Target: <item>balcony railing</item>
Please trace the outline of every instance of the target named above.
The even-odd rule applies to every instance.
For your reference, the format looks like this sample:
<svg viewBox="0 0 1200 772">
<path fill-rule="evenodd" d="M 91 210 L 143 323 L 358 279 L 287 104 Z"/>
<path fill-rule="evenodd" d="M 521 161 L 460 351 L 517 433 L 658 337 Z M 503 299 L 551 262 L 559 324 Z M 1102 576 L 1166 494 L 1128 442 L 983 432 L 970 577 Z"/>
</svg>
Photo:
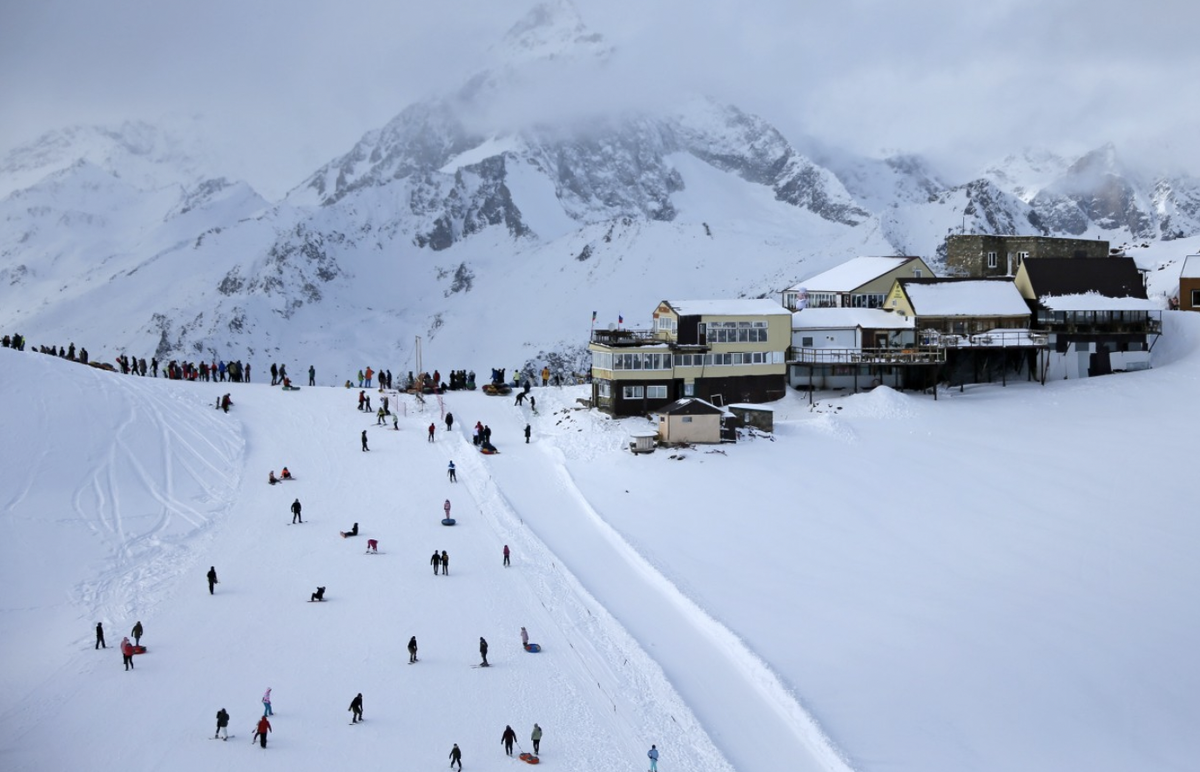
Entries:
<svg viewBox="0 0 1200 772">
<path fill-rule="evenodd" d="M 787 354 L 787 364 L 859 364 L 889 366 L 896 365 L 922 365 L 939 364 L 945 362 L 945 349 L 941 347 L 889 348 L 819 348 L 789 347 Z"/>
<path fill-rule="evenodd" d="M 663 343 L 668 342 L 664 334 L 650 329 L 592 329 L 590 338 L 590 342 L 599 345 L 614 347 L 632 347 Z"/>
</svg>

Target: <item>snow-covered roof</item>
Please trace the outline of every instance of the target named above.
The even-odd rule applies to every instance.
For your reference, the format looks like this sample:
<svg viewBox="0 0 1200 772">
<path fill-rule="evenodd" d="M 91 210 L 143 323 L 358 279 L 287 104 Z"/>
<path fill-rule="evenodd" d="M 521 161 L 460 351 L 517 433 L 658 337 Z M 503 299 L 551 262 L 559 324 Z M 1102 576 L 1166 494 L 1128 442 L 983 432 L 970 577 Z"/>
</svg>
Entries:
<svg viewBox="0 0 1200 772">
<path fill-rule="evenodd" d="M 899 257 L 857 257 L 790 287 L 788 291 L 803 289 L 813 292 L 849 292 L 901 266 L 916 258 L 909 256 Z"/>
<path fill-rule="evenodd" d="M 792 313 L 777 301 L 768 299 L 715 299 L 711 300 L 696 300 L 664 301 L 681 316 L 747 316 L 786 315 Z"/>
<path fill-rule="evenodd" d="M 1200 255 L 1188 255 L 1185 259 L 1180 278 L 1184 278 L 1191 279 L 1200 278 Z"/>
<path fill-rule="evenodd" d="M 761 404 L 751 403 L 735 403 L 727 406 L 730 409 L 737 409 L 758 411 L 765 412 L 774 412 L 773 408 Z"/>
<path fill-rule="evenodd" d="M 792 329 L 851 329 L 855 328 L 874 329 L 912 329 L 915 321 L 900 314 L 880 309 L 852 308 L 810 308 L 792 313 Z"/>
<path fill-rule="evenodd" d="M 977 280 L 926 282 L 914 280 L 900 280 L 916 314 L 922 316 L 1022 316 L 1030 314 L 1030 308 L 1012 281 Z"/>
<path fill-rule="evenodd" d="M 700 407 L 702 412 L 718 413 L 724 416 L 732 416 L 730 412 L 707 401 L 697 397 L 685 397 L 661 408 L 657 412 L 664 415 L 679 412 L 687 413 L 688 408 Z"/>
<path fill-rule="evenodd" d="M 1058 311 L 1095 311 L 1162 310 L 1163 306 L 1161 300 L 1131 297 L 1112 298 L 1096 293 L 1084 293 L 1080 294 L 1041 297 L 1039 301 L 1047 310 Z"/>
</svg>

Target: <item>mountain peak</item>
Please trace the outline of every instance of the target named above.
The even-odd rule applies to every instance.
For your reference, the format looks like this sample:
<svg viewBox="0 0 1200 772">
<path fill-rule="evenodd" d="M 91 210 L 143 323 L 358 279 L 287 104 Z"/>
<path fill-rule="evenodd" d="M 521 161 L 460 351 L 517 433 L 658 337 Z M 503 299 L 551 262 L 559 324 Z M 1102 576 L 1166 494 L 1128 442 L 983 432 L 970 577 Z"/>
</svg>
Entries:
<svg viewBox="0 0 1200 772">
<path fill-rule="evenodd" d="M 539 59 L 552 59 L 581 52 L 603 54 L 608 50 L 602 36 L 588 29 L 571 0 L 548 0 L 535 6 L 520 20 L 509 29 L 499 45 L 498 52 L 505 59 L 512 61 Z"/>
</svg>

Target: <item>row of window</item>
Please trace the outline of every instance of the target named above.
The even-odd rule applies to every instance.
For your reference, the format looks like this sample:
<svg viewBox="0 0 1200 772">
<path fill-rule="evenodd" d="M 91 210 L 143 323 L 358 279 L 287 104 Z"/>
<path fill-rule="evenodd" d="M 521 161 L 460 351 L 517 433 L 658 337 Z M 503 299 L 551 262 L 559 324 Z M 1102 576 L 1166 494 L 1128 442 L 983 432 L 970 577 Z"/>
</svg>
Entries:
<svg viewBox="0 0 1200 772">
<path fill-rule="evenodd" d="M 745 321 L 743 322 L 710 322 L 706 324 L 707 343 L 767 342 L 767 322 L 751 322 Z"/>
<path fill-rule="evenodd" d="M 602 370 L 670 370 L 675 367 L 728 366 L 769 364 L 782 362 L 783 352 L 769 352 L 738 352 L 672 355 L 668 353 L 627 353 L 593 352 L 593 367 Z"/>
<path fill-rule="evenodd" d="M 656 384 L 652 385 L 623 386 L 621 391 L 623 400 L 645 399 L 654 400 L 664 400 L 668 398 L 668 386 L 664 384 Z M 598 380 L 596 384 L 598 397 L 604 399 L 611 399 L 612 393 L 612 385 L 610 381 Z M 683 396 L 694 396 L 694 383 L 684 383 L 683 388 Z"/>
</svg>

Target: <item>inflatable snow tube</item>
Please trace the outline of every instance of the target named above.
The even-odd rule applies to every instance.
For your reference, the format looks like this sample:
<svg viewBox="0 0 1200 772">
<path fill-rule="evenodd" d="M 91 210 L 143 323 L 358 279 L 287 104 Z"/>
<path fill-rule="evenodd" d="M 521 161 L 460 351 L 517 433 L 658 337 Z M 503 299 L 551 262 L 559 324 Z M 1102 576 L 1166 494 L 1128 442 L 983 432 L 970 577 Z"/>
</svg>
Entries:
<svg viewBox="0 0 1200 772">
<path fill-rule="evenodd" d="M 525 651 L 532 653 L 537 653 L 541 651 L 540 644 L 534 643 L 524 644 Z"/>
<path fill-rule="evenodd" d="M 530 764 L 538 764 L 539 760 L 537 756 L 527 752 L 520 753 L 520 759 Z"/>
<path fill-rule="evenodd" d="M 456 520 L 452 518 L 445 518 L 441 520 L 441 524 L 445 526 L 453 526 L 456 524 Z"/>
</svg>

